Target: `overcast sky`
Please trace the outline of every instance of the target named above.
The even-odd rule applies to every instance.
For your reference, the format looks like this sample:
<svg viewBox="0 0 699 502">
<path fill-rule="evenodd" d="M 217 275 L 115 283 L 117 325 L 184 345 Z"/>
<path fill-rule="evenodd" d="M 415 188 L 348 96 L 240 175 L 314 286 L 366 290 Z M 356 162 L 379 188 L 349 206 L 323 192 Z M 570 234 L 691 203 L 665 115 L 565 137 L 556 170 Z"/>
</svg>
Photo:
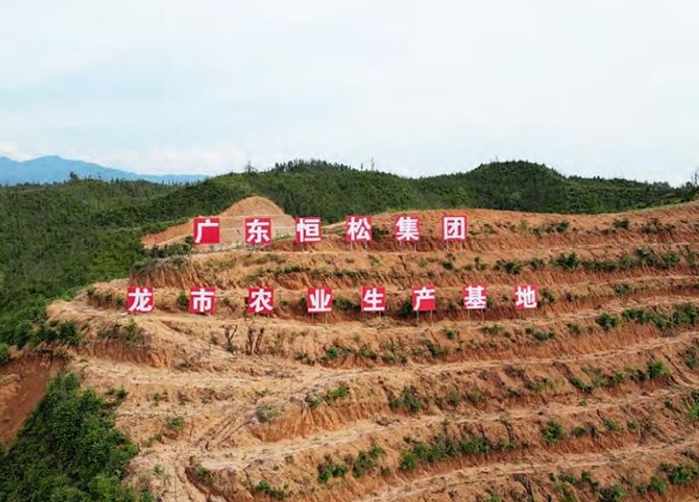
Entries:
<svg viewBox="0 0 699 502">
<path fill-rule="evenodd" d="M 259 1 L 205 0 L 188 1 L 2 0 L 0 4 L 0 154 L 20 159 L 53 154 L 92 161 L 139 172 L 218 173 L 241 169 L 248 159 L 260 167 L 288 159 L 314 157 L 357 165 L 374 157 L 377 168 L 414 176 L 468 170 L 493 159 L 526 159 L 545 163 L 567 174 L 617 176 L 684 183 L 699 163 L 699 4 L 694 0 L 443 0 Z"/>
</svg>

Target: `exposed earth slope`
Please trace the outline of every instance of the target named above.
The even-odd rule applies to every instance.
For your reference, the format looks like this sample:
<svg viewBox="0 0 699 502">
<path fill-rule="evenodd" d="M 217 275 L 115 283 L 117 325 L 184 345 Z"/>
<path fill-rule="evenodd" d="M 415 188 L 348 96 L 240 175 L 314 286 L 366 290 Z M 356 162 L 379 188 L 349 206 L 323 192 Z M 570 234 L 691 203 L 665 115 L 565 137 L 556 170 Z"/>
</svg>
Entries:
<svg viewBox="0 0 699 502">
<path fill-rule="evenodd" d="M 221 246 L 201 246 L 210 250 L 216 247 L 226 247 L 240 245 L 244 240 L 244 229 L 245 219 L 249 217 L 257 217 L 270 218 L 275 238 L 292 235 L 294 230 L 294 218 L 285 214 L 283 210 L 273 202 L 263 197 L 255 196 L 248 197 L 233 204 L 218 215 L 221 227 Z M 193 218 L 185 223 L 167 228 L 161 232 L 144 235 L 141 242 L 147 247 L 162 246 L 183 243 L 192 235 Z"/>
<path fill-rule="evenodd" d="M 368 251 L 345 244 L 339 225 L 328 228 L 326 241 L 305 252 L 290 241 L 278 241 L 264 251 L 234 250 L 166 259 L 135 269 L 130 278 L 100 284 L 48 309 L 53 320 L 69 320 L 84 328 L 85 343 L 66 354 L 68 368 L 81 374 L 85 384 L 104 390 L 125 388 L 129 395 L 119 408 L 117 423 L 142 449 L 132 464 L 132 482 L 149 484 L 154 494 L 168 501 L 247 501 L 256 500 L 333 501 L 660 500 L 691 500 L 699 485 L 688 474 L 699 459 L 699 261 L 699 205 L 695 204 L 615 215 L 569 216 L 470 210 L 471 238 L 466 245 L 447 248 L 438 240 L 440 210 L 421 212 L 426 235 L 416 248 L 398 248 L 390 236 L 391 213 L 375 216 L 376 239 Z M 187 314 L 178 296 L 191 286 L 216 286 L 218 294 L 217 315 L 205 317 Z M 248 285 L 267 284 L 277 289 L 277 315 L 265 318 L 244 315 L 244 299 Z M 126 283 L 156 287 L 156 311 L 151 314 L 126 318 L 123 306 Z M 330 285 L 336 296 L 333 314 L 313 320 L 304 313 L 301 302 L 307 286 Z M 388 286 L 390 313 L 382 317 L 361 315 L 357 308 L 360 286 L 371 283 Z M 484 316 L 463 313 L 459 304 L 462 284 L 487 282 L 493 305 Z M 411 286 L 427 284 L 438 287 L 438 313 L 417 319 L 405 307 Z M 536 282 L 545 300 L 537 313 L 516 314 L 511 301 L 514 284 Z"/>
</svg>

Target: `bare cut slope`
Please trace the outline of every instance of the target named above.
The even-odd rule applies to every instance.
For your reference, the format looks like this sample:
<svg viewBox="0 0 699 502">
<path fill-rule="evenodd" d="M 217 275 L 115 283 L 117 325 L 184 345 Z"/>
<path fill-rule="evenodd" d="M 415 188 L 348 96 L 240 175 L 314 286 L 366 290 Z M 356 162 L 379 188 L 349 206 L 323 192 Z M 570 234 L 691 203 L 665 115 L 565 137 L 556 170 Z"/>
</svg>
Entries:
<svg viewBox="0 0 699 502">
<path fill-rule="evenodd" d="M 254 196 L 243 199 L 233 204 L 218 215 L 201 215 L 205 216 L 216 216 L 220 218 L 221 226 L 221 247 L 239 246 L 243 241 L 244 235 L 244 220 L 249 217 L 270 217 L 272 221 L 274 237 L 280 237 L 293 234 L 294 222 L 293 218 L 285 214 L 282 209 L 270 200 L 263 197 Z M 187 222 L 167 229 L 161 232 L 145 235 L 142 240 L 145 247 L 160 246 L 184 242 L 187 236 L 192 236 L 193 218 Z"/>
<path fill-rule="evenodd" d="M 699 261 L 699 206 L 692 204 L 664 210 L 587 217 L 475 211 L 471 213 L 473 235 L 467 246 L 447 248 L 432 234 L 415 248 L 398 249 L 388 234 L 393 215 L 378 215 L 377 239 L 368 250 L 348 248 L 339 234 L 308 252 L 285 240 L 262 252 L 238 250 L 165 260 L 134 271 L 129 279 L 98 284 L 69 302 L 58 301 L 49 308 L 52 319 L 74 321 L 86 329 L 86 344 L 73 352 L 70 368 L 81 373 L 86 383 L 104 390 L 123 387 L 129 395 L 119 410 L 118 423 L 142 448 L 132 465 L 134 482 L 146 482 L 163 501 L 362 501 L 637 500 L 690 501 L 699 488 Z M 180 291 L 194 285 L 216 285 L 219 297 L 216 316 L 187 315 L 177 301 Z M 268 283 L 279 290 L 277 315 L 269 318 L 246 317 L 242 304 L 247 286 Z M 438 285 L 440 311 L 431 321 L 402 311 L 410 285 Z M 122 315 L 126 283 L 155 285 L 158 299 L 155 313 L 130 319 Z M 313 321 L 303 313 L 301 301 L 307 285 L 331 284 L 337 294 L 334 314 Z M 357 313 L 358 290 L 362 283 L 386 284 L 389 289 L 391 313 L 381 318 Z M 493 306 L 484 317 L 464 314 L 459 305 L 460 284 L 487 281 Z M 512 284 L 529 281 L 538 282 L 546 299 L 537 314 L 518 314 L 512 309 Z M 426 228 L 436 225 L 441 211 L 422 212 Z"/>
<path fill-rule="evenodd" d="M 65 363 L 63 359 L 53 357 L 50 353 L 46 354 L 37 353 L 27 355 L 0 368 L 0 443 L 6 444 L 14 438 L 31 412 L 35 409 L 45 393 L 48 381 L 53 375 L 63 367 Z"/>
</svg>

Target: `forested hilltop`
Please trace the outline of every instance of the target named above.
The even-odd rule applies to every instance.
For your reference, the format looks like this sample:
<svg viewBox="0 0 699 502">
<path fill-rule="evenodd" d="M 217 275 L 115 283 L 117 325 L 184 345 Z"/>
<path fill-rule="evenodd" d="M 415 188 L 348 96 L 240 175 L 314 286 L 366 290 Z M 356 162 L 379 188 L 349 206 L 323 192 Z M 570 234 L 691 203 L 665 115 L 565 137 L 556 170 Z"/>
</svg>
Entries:
<svg viewBox="0 0 699 502">
<path fill-rule="evenodd" d="M 585 213 L 613 212 L 690 200 L 697 190 L 690 186 L 677 189 L 663 183 L 646 183 L 615 179 L 566 177 L 543 165 L 520 161 L 486 164 L 469 172 L 413 179 L 371 170 L 358 170 L 343 165 L 311 160 L 278 164 L 268 171 L 228 174 L 190 185 L 170 186 L 142 182 L 79 180 L 50 185 L 28 185 L 0 188 L 0 342 L 22 345 L 28 341 L 30 330 L 29 320 L 40 316 L 46 301 L 89 283 L 126 275 L 134 263 L 150 258 L 140 246 L 140 236 L 195 215 L 216 213 L 245 196 L 260 195 L 270 198 L 291 215 L 321 215 L 326 222 L 340 221 L 349 213 L 375 213 L 388 210 L 467 207 L 520 210 L 538 212 Z"/>
</svg>

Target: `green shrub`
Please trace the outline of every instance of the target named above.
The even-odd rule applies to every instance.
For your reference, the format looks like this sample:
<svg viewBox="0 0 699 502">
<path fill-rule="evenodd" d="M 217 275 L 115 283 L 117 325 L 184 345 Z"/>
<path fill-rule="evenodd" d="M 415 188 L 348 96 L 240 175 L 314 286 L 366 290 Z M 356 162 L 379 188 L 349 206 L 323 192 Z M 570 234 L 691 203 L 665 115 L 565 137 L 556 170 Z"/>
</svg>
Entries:
<svg viewBox="0 0 699 502">
<path fill-rule="evenodd" d="M 275 269 L 275 274 L 280 275 L 293 274 L 302 272 L 307 271 L 307 268 L 303 267 L 299 265 L 291 265 Z"/>
<path fill-rule="evenodd" d="M 359 355 L 358 356 L 369 359 L 375 362 L 378 358 L 378 354 L 367 344 L 363 344 L 359 349 L 357 353 Z"/>
<path fill-rule="evenodd" d="M 411 471 L 417 468 L 418 464 L 418 457 L 414 452 L 410 451 L 404 451 L 401 456 L 399 466 L 401 470 Z"/>
<path fill-rule="evenodd" d="M 461 402 L 462 398 L 460 394 L 457 389 L 452 389 L 447 395 L 446 399 L 446 403 L 450 406 L 453 407 L 457 407 Z"/>
<path fill-rule="evenodd" d="M 618 229 L 628 230 L 630 227 L 630 223 L 628 219 L 629 218 L 622 218 L 618 219 L 615 219 L 612 224 L 613 228 Z"/>
<path fill-rule="evenodd" d="M 179 416 L 173 416 L 167 418 L 165 422 L 165 427 L 169 430 L 173 432 L 177 433 L 181 432 L 184 428 L 185 423 L 183 418 Z"/>
<path fill-rule="evenodd" d="M 602 313 L 596 320 L 597 324 L 602 327 L 603 330 L 608 331 L 619 326 L 620 326 L 621 322 L 620 318 L 615 315 L 611 315 L 607 313 Z"/>
<path fill-rule="evenodd" d="M 279 416 L 280 413 L 276 406 L 266 403 L 257 407 L 255 414 L 257 418 L 260 423 L 267 423 L 276 420 Z"/>
<path fill-rule="evenodd" d="M 677 326 L 695 326 L 699 321 L 699 308 L 689 302 L 681 305 L 675 305 L 672 317 L 673 324 Z"/>
<path fill-rule="evenodd" d="M 594 389 L 594 387 L 588 384 L 579 378 L 577 377 L 569 377 L 568 380 L 574 387 L 583 392 L 588 393 L 592 392 Z"/>
<path fill-rule="evenodd" d="M 558 233 L 564 233 L 568 230 L 569 226 L 569 223 L 566 219 L 555 224 L 555 231 Z"/>
<path fill-rule="evenodd" d="M 667 489 L 667 482 L 663 479 L 657 476 L 653 476 L 650 481 L 647 488 L 649 492 L 654 492 L 661 496 L 664 495 Z"/>
<path fill-rule="evenodd" d="M 572 323 L 568 323 L 567 326 L 568 330 L 571 335 L 576 336 L 581 335 L 582 331 L 581 327 L 577 324 Z"/>
<path fill-rule="evenodd" d="M 398 317 L 403 319 L 408 318 L 414 315 L 413 308 L 411 299 L 403 302 L 400 307 L 396 313 Z"/>
<path fill-rule="evenodd" d="M 346 465 L 334 462 L 330 456 L 326 456 L 323 462 L 318 465 L 318 479 L 320 483 L 326 483 L 333 478 L 337 478 L 344 477 L 348 471 L 348 467 Z"/>
<path fill-rule="evenodd" d="M 541 301 L 542 299 L 544 304 L 548 304 L 555 303 L 556 299 L 555 295 L 553 293 L 549 288 L 544 287 L 543 289 L 542 287 L 540 291 Z"/>
<path fill-rule="evenodd" d="M 470 437 L 459 440 L 459 450 L 463 455 L 483 454 L 488 453 L 492 447 L 486 438 L 479 436 L 471 435 Z"/>
<path fill-rule="evenodd" d="M 565 270 L 570 271 L 577 269 L 580 264 L 580 261 L 577 256 L 575 252 L 568 254 L 561 253 L 551 261 L 556 266 Z"/>
<path fill-rule="evenodd" d="M 418 412 L 422 409 L 422 399 L 417 390 L 414 386 L 407 386 L 402 389 L 400 396 L 395 397 L 389 394 L 389 405 L 392 410 L 397 411 L 406 411 L 409 413 L 414 414 Z"/>
<path fill-rule="evenodd" d="M 699 365 L 699 360 L 697 352 L 698 352 L 696 347 L 690 347 L 683 352 L 683 357 L 684 361 L 688 368 L 695 370 Z"/>
<path fill-rule="evenodd" d="M 691 424 L 699 420 L 699 391 L 693 391 L 685 400 L 688 409 L 687 414 L 687 419 Z"/>
<path fill-rule="evenodd" d="M 495 264 L 493 268 L 496 271 L 503 271 L 509 274 L 514 275 L 518 275 L 522 272 L 523 266 L 521 263 L 512 260 L 508 261 L 502 260 L 498 260 Z"/>
<path fill-rule="evenodd" d="M 602 421 L 606 429 L 611 432 L 615 432 L 619 431 L 621 427 L 619 423 L 616 420 L 604 418 Z"/>
<path fill-rule="evenodd" d="M 273 499 L 282 500 L 286 499 L 290 497 L 290 493 L 286 489 L 280 488 L 275 488 L 271 486 L 269 482 L 265 480 L 261 480 L 255 488 L 256 491 L 264 494 Z"/>
<path fill-rule="evenodd" d="M 425 347 L 433 358 L 444 357 L 449 353 L 448 349 L 440 345 L 428 340 L 423 341 Z"/>
<path fill-rule="evenodd" d="M 485 396 L 484 395 L 481 391 L 477 389 L 475 389 L 467 391 L 466 396 L 468 400 L 475 404 L 481 403 L 485 400 Z"/>
<path fill-rule="evenodd" d="M 680 256 L 677 252 L 673 251 L 669 251 L 661 255 L 661 263 L 660 267 L 664 269 L 668 269 L 679 265 L 681 260 Z"/>
<path fill-rule="evenodd" d="M 582 426 L 577 426 L 572 429 L 571 434 L 575 437 L 580 437 L 584 436 L 587 432 L 588 430 L 586 427 Z"/>
<path fill-rule="evenodd" d="M 631 291 L 631 287 L 628 284 L 624 283 L 614 284 L 613 287 L 614 291 L 617 296 L 622 297 L 628 296 Z"/>
<path fill-rule="evenodd" d="M 532 328 L 526 328 L 525 332 L 533 336 L 536 340 L 540 342 L 544 342 L 549 340 L 555 338 L 555 332 L 552 330 L 547 331 L 543 331 Z"/>
<path fill-rule="evenodd" d="M 324 356 L 325 358 L 330 360 L 338 358 L 340 355 L 340 348 L 336 345 L 331 345 L 331 346 L 327 348 Z"/>
<path fill-rule="evenodd" d="M 342 297 L 335 297 L 333 305 L 339 310 L 347 312 L 358 312 L 361 310 L 361 306 L 358 302 Z"/>
<path fill-rule="evenodd" d="M 645 234 L 670 234 L 674 232 L 675 226 L 672 224 L 665 224 L 661 222 L 659 218 L 655 217 L 641 226 L 640 231 Z"/>
<path fill-rule="evenodd" d="M 385 453 L 383 449 L 376 445 L 373 445 L 368 451 L 361 450 L 353 460 L 352 463 L 352 473 L 355 478 L 359 478 L 368 472 L 373 471 L 378 464 L 379 460 Z"/>
<path fill-rule="evenodd" d="M 323 401 L 323 399 L 315 394 L 308 392 L 304 400 L 310 408 L 317 408 Z"/>
<path fill-rule="evenodd" d="M 184 290 L 181 290 L 177 298 L 177 304 L 180 308 L 185 310 L 189 308 L 189 298 L 187 294 Z"/>
<path fill-rule="evenodd" d="M 214 479 L 214 475 L 211 471 L 199 464 L 194 469 L 194 473 L 197 479 L 206 486 L 212 486 Z M 156 469 L 160 466 L 154 466 L 154 474 Z"/>
<path fill-rule="evenodd" d="M 31 343 L 35 345 L 43 342 L 48 343 L 58 342 L 72 346 L 76 346 L 81 342 L 83 335 L 79 331 L 74 322 L 70 321 L 51 321 L 42 323 L 36 331 L 31 334 Z"/>
<path fill-rule="evenodd" d="M 699 466 L 693 462 L 691 463 L 682 464 L 670 467 L 667 477 L 669 482 L 674 485 L 683 485 L 688 484 L 696 480 L 699 476 Z"/>
<path fill-rule="evenodd" d="M 544 268 L 545 267 L 545 263 L 542 259 L 536 258 L 533 259 L 529 261 L 529 266 L 534 270 L 539 270 Z"/>
<path fill-rule="evenodd" d="M 412 470 L 416 468 L 420 462 L 433 463 L 463 455 L 467 455 L 484 454 L 489 452 L 491 448 L 490 444 L 485 438 L 471 434 L 461 439 L 450 437 L 445 434 L 441 434 L 432 438 L 429 442 L 417 441 L 409 441 L 410 445 L 410 449 L 402 453 L 399 467 L 403 470 Z"/>
<path fill-rule="evenodd" d="M 555 421 L 551 420 L 542 428 L 541 432 L 544 439 L 547 443 L 552 444 L 556 444 L 565 438 L 565 432 L 563 426 L 559 423 Z"/>
<path fill-rule="evenodd" d="M 98 335 L 101 338 L 116 340 L 126 345 L 141 345 L 145 343 L 146 338 L 144 330 L 138 326 L 135 320 L 132 318 L 125 324 L 121 324 L 116 322 L 109 327 L 100 331 Z"/>
<path fill-rule="evenodd" d="M 4 343 L 0 343 L 0 366 L 1 366 L 9 362 L 11 357 L 10 350 L 9 346 L 8 345 Z"/>
<path fill-rule="evenodd" d="M 625 499 L 627 495 L 626 490 L 622 487 L 616 484 L 615 486 L 604 488 L 600 491 L 600 495 L 599 497 L 601 502 L 619 502 Z"/>
<path fill-rule="evenodd" d="M 648 372 L 647 370 L 648 378 L 651 379 L 665 377 L 670 376 L 670 371 L 668 367 L 664 363 L 660 361 L 655 360 L 648 363 Z"/>
<path fill-rule="evenodd" d="M 345 383 L 341 383 L 338 387 L 329 390 L 324 394 L 323 399 L 329 405 L 335 402 L 335 401 L 349 396 L 350 391 L 349 386 Z"/>
<path fill-rule="evenodd" d="M 502 325 L 495 323 L 495 324 L 484 326 L 481 327 L 481 331 L 487 334 L 492 335 L 496 335 L 502 332 L 504 330 L 503 329 Z"/>
</svg>

